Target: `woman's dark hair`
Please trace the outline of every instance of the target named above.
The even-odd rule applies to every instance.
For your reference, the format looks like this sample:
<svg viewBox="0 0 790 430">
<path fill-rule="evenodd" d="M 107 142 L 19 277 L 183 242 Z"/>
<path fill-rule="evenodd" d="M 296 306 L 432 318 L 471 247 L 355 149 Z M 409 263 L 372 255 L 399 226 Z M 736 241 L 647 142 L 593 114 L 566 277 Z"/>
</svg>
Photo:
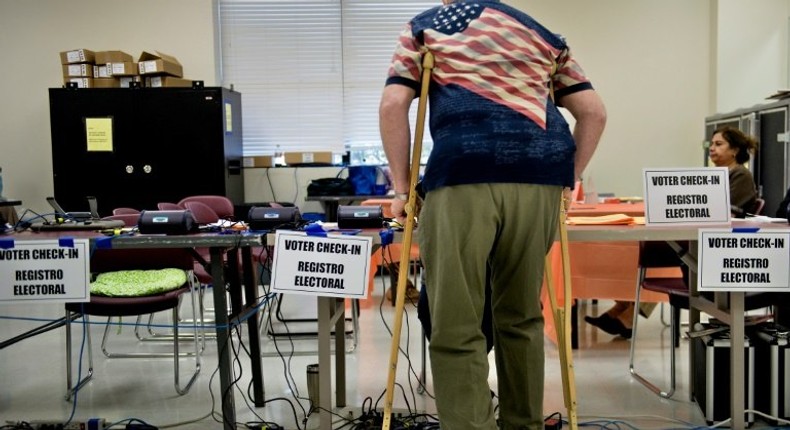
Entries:
<svg viewBox="0 0 790 430">
<path fill-rule="evenodd" d="M 743 164 L 750 160 L 750 154 L 757 151 L 758 143 L 755 139 L 747 135 L 738 129 L 730 126 L 722 126 L 715 130 L 711 136 L 711 139 L 715 135 L 720 133 L 724 139 L 733 148 L 737 148 L 736 163 Z"/>
</svg>

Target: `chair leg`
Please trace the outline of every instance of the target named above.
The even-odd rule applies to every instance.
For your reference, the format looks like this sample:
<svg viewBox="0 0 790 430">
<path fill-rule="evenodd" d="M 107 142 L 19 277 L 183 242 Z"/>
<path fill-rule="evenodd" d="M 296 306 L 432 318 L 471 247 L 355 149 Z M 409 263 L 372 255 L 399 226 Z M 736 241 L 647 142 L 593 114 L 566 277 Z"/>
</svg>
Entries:
<svg viewBox="0 0 790 430">
<path fill-rule="evenodd" d="M 680 320 L 680 313 L 681 309 L 676 306 L 671 306 L 671 313 L 672 317 L 671 322 L 672 331 L 673 347 L 677 349 L 680 345 L 680 329 L 681 325 Z"/>
<path fill-rule="evenodd" d="M 111 352 L 108 348 L 108 344 L 110 328 L 112 324 L 112 317 L 109 317 L 105 326 L 101 344 L 102 353 L 108 358 L 169 358 L 173 354 L 168 352 L 150 353 L 123 352 L 121 353 Z M 186 352 L 180 353 L 180 357 L 190 357 L 201 353 L 205 346 L 205 339 L 196 332 L 194 338 L 199 345 L 197 353 L 193 352 Z M 175 329 L 172 336 L 168 336 L 167 339 L 172 340 L 178 340 L 178 334 Z M 195 318 L 193 322 L 194 326 L 197 327 L 198 316 L 195 313 Z M 180 306 L 176 306 L 173 311 L 177 312 Z M 194 303 L 194 295 L 190 292 L 193 301 Z M 174 325 L 177 329 L 178 322 Z M 203 329 L 202 324 L 199 328 Z M 119 316 L 119 322 L 122 320 Z"/>
<path fill-rule="evenodd" d="M 173 342 L 174 348 L 173 352 L 174 364 L 174 383 L 176 391 L 181 395 L 186 394 L 194 383 L 201 369 L 201 349 L 199 338 L 201 335 L 198 329 L 198 325 L 197 321 L 199 317 L 199 312 L 198 307 L 193 289 L 190 293 L 193 315 L 193 331 L 195 366 L 194 372 L 187 383 L 183 388 L 180 385 L 180 368 L 179 363 L 181 354 L 179 352 L 179 338 L 178 334 L 179 326 L 179 306 L 173 307 Z"/>
<path fill-rule="evenodd" d="M 71 311 L 66 311 L 66 356 L 67 376 L 67 388 L 65 400 L 70 400 L 75 394 L 81 388 L 92 379 L 93 373 L 92 346 L 90 334 L 89 317 L 84 314 L 82 316 L 83 320 L 82 324 L 83 332 L 87 342 L 88 362 L 88 367 L 86 376 L 79 380 L 76 385 L 71 384 L 73 380 L 72 375 L 73 366 L 72 353 L 71 317 Z M 78 361 L 77 365 L 81 367 L 82 363 Z M 78 368 L 78 375 L 80 374 Z"/>
<path fill-rule="evenodd" d="M 635 349 L 637 341 L 637 330 L 639 313 L 635 310 L 633 319 L 632 335 L 629 356 L 629 371 L 634 378 L 646 387 L 661 397 L 669 398 L 674 394 L 675 388 L 675 348 L 670 346 L 671 354 L 671 377 L 670 388 L 668 391 L 664 391 L 639 374 L 634 368 Z M 640 268 L 638 272 L 635 302 L 634 307 L 638 310 L 640 305 L 641 285 L 645 276 L 646 269 Z M 674 337 L 676 319 L 672 318 L 670 323 L 672 336 Z M 674 307 L 672 307 L 672 312 L 674 316 Z"/>
<path fill-rule="evenodd" d="M 662 302 L 660 304 L 660 318 L 661 324 L 665 327 L 669 327 L 670 325 L 671 324 L 667 322 L 665 318 L 664 312 L 665 304 L 666 303 Z"/>
</svg>

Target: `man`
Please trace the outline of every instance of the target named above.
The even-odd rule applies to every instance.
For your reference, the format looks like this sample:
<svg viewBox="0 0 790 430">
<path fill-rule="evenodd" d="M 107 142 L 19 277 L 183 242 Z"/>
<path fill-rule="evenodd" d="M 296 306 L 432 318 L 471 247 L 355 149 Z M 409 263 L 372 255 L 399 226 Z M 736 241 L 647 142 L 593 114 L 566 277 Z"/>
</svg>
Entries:
<svg viewBox="0 0 790 430">
<path fill-rule="evenodd" d="M 489 388 L 485 337 L 480 329 L 484 306 L 486 268 L 490 272 L 501 429 L 543 429 L 544 342 L 540 298 L 544 259 L 554 239 L 562 191 L 582 175 L 602 134 L 606 118 L 604 106 L 562 38 L 548 31 L 526 14 L 495 0 L 469 2 L 444 0 L 442 5 L 414 17 L 400 36 L 380 105 L 380 130 L 397 194 L 391 211 L 402 220 L 409 186 L 409 107 L 420 89 L 421 49 L 431 51 L 435 59 L 430 91 L 430 129 L 434 145 L 422 181 L 426 194 L 420 217 L 419 242 L 424 265 L 433 330 L 430 351 L 437 408 L 443 430 L 497 429 Z M 576 121 L 573 134 L 549 95 L 552 86 L 557 104 L 568 109 Z"/>
</svg>

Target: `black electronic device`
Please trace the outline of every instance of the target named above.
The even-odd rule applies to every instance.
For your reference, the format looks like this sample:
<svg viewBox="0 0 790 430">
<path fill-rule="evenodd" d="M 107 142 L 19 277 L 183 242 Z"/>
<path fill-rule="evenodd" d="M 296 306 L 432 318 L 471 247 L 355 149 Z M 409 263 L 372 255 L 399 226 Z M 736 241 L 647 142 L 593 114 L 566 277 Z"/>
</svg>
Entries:
<svg viewBox="0 0 790 430">
<path fill-rule="evenodd" d="M 55 213 L 55 221 L 51 222 L 47 221 L 32 223 L 29 228 L 34 231 L 58 231 L 81 230 L 91 230 L 96 231 L 120 228 L 124 227 L 124 222 L 119 220 L 104 220 L 100 219 L 91 212 L 66 212 L 58 203 L 54 197 L 46 197 L 48 203 L 53 209 Z M 95 198 L 94 202 L 90 205 L 95 206 Z"/>
<path fill-rule="evenodd" d="M 143 210 L 140 214 L 138 221 L 138 231 L 142 234 L 154 234 L 177 235 L 188 234 L 197 231 L 197 225 L 190 210 L 165 210 L 161 211 L 147 210 Z"/>
<path fill-rule="evenodd" d="M 95 219 L 99 219 L 101 217 L 98 213 L 98 205 L 96 197 L 92 196 L 87 196 L 91 217 Z"/>
<path fill-rule="evenodd" d="M 66 212 L 58 203 L 54 197 L 47 197 L 46 199 L 48 203 L 53 209 L 56 215 L 57 222 L 62 222 L 67 220 L 71 220 L 79 222 L 85 221 L 93 219 L 98 219 L 98 216 L 94 217 L 91 212 Z"/>
<path fill-rule="evenodd" d="M 301 215 L 298 207 L 261 207 L 253 206 L 248 213 L 248 222 L 250 230 L 265 230 L 288 229 L 294 229 L 301 220 Z"/>
<path fill-rule="evenodd" d="M 383 228 L 383 211 L 381 206 L 342 206 L 338 206 L 337 215 L 338 228 L 345 229 Z"/>
<path fill-rule="evenodd" d="M 727 329 L 693 338 L 690 346 L 695 352 L 695 360 L 692 370 L 695 376 L 693 390 L 694 398 L 700 407 L 708 425 L 719 423 L 731 417 L 730 390 L 734 388 L 743 391 L 744 410 L 754 410 L 754 344 L 748 337 L 744 338 L 744 371 L 745 381 L 741 384 L 730 385 L 730 331 Z M 713 323 L 707 324 L 697 323 L 694 328 L 695 333 L 718 326 Z M 748 426 L 754 422 L 755 414 L 751 412 L 745 412 L 743 420 Z"/>
</svg>

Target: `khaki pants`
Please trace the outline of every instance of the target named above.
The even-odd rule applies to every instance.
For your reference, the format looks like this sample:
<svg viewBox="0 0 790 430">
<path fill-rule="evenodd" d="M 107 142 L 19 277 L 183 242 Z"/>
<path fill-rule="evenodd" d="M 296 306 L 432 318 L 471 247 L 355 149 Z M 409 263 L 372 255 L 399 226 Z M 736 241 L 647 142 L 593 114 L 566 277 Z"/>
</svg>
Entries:
<svg viewBox="0 0 790 430">
<path fill-rule="evenodd" d="M 418 232 L 421 254 L 424 262 L 433 330 L 430 346 L 431 365 L 439 419 L 443 430 L 497 429 L 487 378 L 489 372 L 485 337 L 480 328 L 483 315 L 486 264 L 490 263 L 495 351 L 501 424 L 503 429 L 543 429 L 544 351 L 543 318 L 541 312 L 540 295 L 545 257 L 554 240 L 557 226 L 561 187 L 529 184 L 475 184 L 440 188 L 427 194 L 420 216 Z"/>
</svg>

